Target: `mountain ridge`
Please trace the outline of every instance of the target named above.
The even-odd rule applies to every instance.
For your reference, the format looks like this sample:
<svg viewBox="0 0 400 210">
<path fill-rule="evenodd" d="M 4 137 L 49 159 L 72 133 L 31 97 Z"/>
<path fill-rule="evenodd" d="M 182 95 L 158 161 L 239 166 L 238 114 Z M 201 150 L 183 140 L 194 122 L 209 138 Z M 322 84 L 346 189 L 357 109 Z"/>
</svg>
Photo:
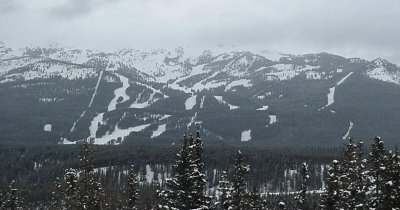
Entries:
<svg viewBox="0 0 400 210">
<path fill-rule="evenodd" d="M 396 144 L 399 133 L 391 126 L 387 127 L 384 118 L 394 125 L 400 124 L 396 119 L 400 113 L 392 108 L 400 102 L 397 98 L 400 81 L 400 67 L 380 58 L 370 61 L 358 58 L 348 58 L 327 53 L 307 54 L 303 55 L 275 54 L 271 60 L 260 54 L 248 51 L 225 52 L 215 55 L 209 49 L 194 57 L 186 57 L 184 48 L 176 48 L 175 52 L 161 49 L 148 51 L 132 50 L 127 49 L 109 53 L 96 51 L 58 48 L 27 48 L 12 56 L 12 51 L 1 44 L 0 87 L 4 102 L 0 114 L 4 119 L 13 118 L 12 113 L 18 116 L 14 118 L 32 117 L 26 124 L 12 119 L 11 126 L 0 123 L 0 141 L 11 143 L 20 137 L 30 139 L 29 135 L 35 135 L 39 142 L 72 143 L 88 138 L 98 144 L 111 144 L 147 142 L 156 143 L 172 143 L 177 141 L 176 137 L 193 127 L 201 126 L 202 130 L 211 141 L 238 142 L 259 144 L 306 145 L 331 146 L 341 144 L 342 137 L 355 135 L 363 137 L 375 130 L 389 137 L 389 143 Z M 368 102 L 360 103 L 350 97 L 363 101 L 378 98 L 387 103 L 381 108 Z M 28 102 L 35 107 L 35 112 L 19 112 Z M 369 126 L 363 121 L 374 119 L 384 124 Z M 38 125 L 18 133 L 19 127 L 29 127 L 29 123 Z M 39 127 L 53 124 L 51 131 Z M 371 113 L 372 108 L 377 109 L 382 116 Z M 326 140 L 309 140 L 321 137 Z M 371 92 L 372 85 L 378 87 Z M 222 122 L 230 122 L 231 127 Z M 360 92 L 354 92 L 358 87 Z"/>
</svg>

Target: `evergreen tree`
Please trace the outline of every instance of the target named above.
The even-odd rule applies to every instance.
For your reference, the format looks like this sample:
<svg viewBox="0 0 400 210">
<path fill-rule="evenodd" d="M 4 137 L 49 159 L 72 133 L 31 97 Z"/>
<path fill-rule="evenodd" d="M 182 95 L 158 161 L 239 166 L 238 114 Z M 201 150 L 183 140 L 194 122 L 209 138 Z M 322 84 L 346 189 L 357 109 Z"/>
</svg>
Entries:
<svg viewBox="0 0 400 210">
<path fill-rule="evenodd" d="M 247 192 L 246 176 L 249 172 L 249 166 L 245 165 L 244 163 L 244 159 L 240 150 L 238 150 L 236 154 L 235 161 L 235 171 L 233 184 L 232 199 L 232 206 L 231 206 L 233 210 L 246 210 L 248 207 L 248 203 L 246 202 Z"/>
<path fill-rule="evenodd" d="M 100 183 L 96 182 L 93 170 L 92 161 L 92 154 L 93 152 L 89 143 L 85 142 L 82 147 L 82 151 L 80 157 L 80 170 L 78 184 L 78 191 L 79 193 L 77 198 L 78 200 L 78 205 L 84 209 L 93 209 L 93 210 L 102 208 L 102 202 L 104 197 L 102 188 Z"/>
<path fill-rule="evenodd" d="M 139 199 L 139 195 L 138 182 L 136 179 L 136 175 L 134 172 L 133 166 L 131 166 L 131 167 L 128 174 L 127 184 L 126 189 L 127 203 L 125 207 L 123 208 L 126 209 L 137 210 L 137 203 Z"/>
<path fill-rule="evenodd" d="M 296 199 L 295 197 L 297 209 L 299 209 L 303 210 L 308 209 L 307 200 L 307 189 L 309 178 L 310 180 L 308 169 L 308 165 L 304 162 L 301 167 L 300 172 L 301 183 L 300 184 L 300 191 L 296 197 Z"/>
<path fill-rule="evenodd" d="M 287 209 L 286 208 L 286 204 L 285 203 L 281 201 L 281 202 L 278 203 L 278 209 L 283 210 Z"/>
<path fill-rule="evenodd" d="M 254 185 L 252 190 L 250 194 L 249 195 L 248 201 L 249 203 L 249 210 L 258 210 L 263 209 L 263 204 L 260 193 L 258 191 L 257 186 Z"/>
<path fill-rule="evenodd" d="M 221 180 L 219 181 L 217 190 L 218 194 L 218 199 L 216 203 L 216 208 L 219 210 L 228 210 L 232 202 L 231 187 L 231 185 L 227 178 L 227 174 L 226 171 L 222 171 Z"/>
<path fill-rule="evenodd" d="M 208 209 L 209 203 L 209 199 L 205 196 L 204 191 L 206 185 L 205 174 L 203 173 L 204 169 L 203 154 L 204 149 L 203 148 L 203 143 L 200 137 L 199 129 L 197 129 L 196 136 L 194 140 L 190 137 L 192 143 L 189 147 L 190 151 L 189 155 L 191 164 L 190 169 L 190 179 L 192 184 L 192 188 L 190 192 L 190 197 L 192 200 L 191 208 L 195 208 Z"/>
<path fill-rule="evenodd" d="M 334 160 L 331 165 L 328 171 L 328 176 L 326 179 L 326 188 L 322 196 L 321 207 L 322 209 L 329 210 L 334 210 L 339 209 L 338 202 L 339 204 L 339 190 L 340 192 L 339 176 L 341 176 L 340 168 L 339 166 L 339 162 L 336 160 Z"/>
<path fill-rule="evenodd" d="M 11 182 L 3 196 L 4 196 L 3 200 L 1 203 L 1 209 L 8 209 L 12 210 L 19 209 L 21 205 L 19 196 L 18 198 L 18 189 L 14 187 L 15 183 L 15 180 L 11 181 Z"/>
<path fill-rule="evenodd" d="M 371 152 L 370 152 L 368 161 L 371 169 L 367 172 L 370 177 L 368 184 L 369 192 L 369 203 L 370 207 L 375 208 L 381 208 L 382 204 L 384 201 L 383 195 L 383 191 L 385 187 L 385 174 L 387 169 L 385 159 L 387 158 L 384 143 L 379 137 L 375 137 L 373 141 L 374 141 L 371 147 Z"/>
<path fill-rule="evenodd" d="M 62 187 L 62 183 L 61 183 L 59 178 L 57 177 L 55 182 L 54 183 L 54 188 L 52 192 L 51 205 L 51 209 L 63 209 L 62 202 L 62 191 L 63 193 Z"/>
<path fill-rule="evenodd" d="M 162 198 L 158 205 L 158 209 L 190 209 L 191 203 L 191 199 L 189 199 L 190 193 L 191 195 L 192 185 L 190 177 L 191 173 L 191 169 L 190 150 L 189 148 L 193 139 L 185 135 L 183 144 L 181 149 L 178 155 L 178 159 L 174 165 L 175 173 L 174 177 L 166 181 L 167 190 L 160 191 L 158 197 Z"/>
<path fill-rule="evenodd" d="M 66 209 L 86 209 L 90 210 L 99 209 L 103 209 L 103 202 L 105 198 L 101 184 L 95 180 L 95 178 L 92 163 L 92 159 L 91 154 L 93 153 L 90 145 L 86 141 L 82 147 L 80 158 L 80 166 L 79 170 L 73 169 L 66 169 L 64 176 L 64 183 L 62 188 L 63 194 L 60 196 L 64 198 L 60 201 Z"/>
<path fill-rule="evenodd" d="M 176 173 L 174 177 L 166 181 L 167 190 L 159 191 L 157 195 L 161 199 L 154 208 L 163 209 L 209 209 L 209 200 L 204 194 L 204 190 L 206 182 L 205 175 L 202 171 L 204 170 L 203 155 L 203 144 L 198 130 L 196 138 L 194 140 L 192 135 L 189 136 L 185 135 L 182 147 L 178 155 L 178 159 L 174 167 Z"/>
<path fill-rule="evenodd" d="M 363 157 L 363 146 L 362 142 L 355 144 L 352 138 L 349 138 L 348 143 L 344 152 L 344 159 L 341 165 L 342 171 L 341 176 L 339 176 L 340 190 L 340 199 L 339 204 L 340 208 L 349 209 L 368 209 L 366 198 L 366 177 L 364 173 L 366 160 Z"/>
<path fill-rule="evenodd" d="M 67 169 L 65 170 L 64 181 L 64 187 L 62 187 L 64 192 L 64 200 L 62 203 L 64 207 L 68 209 L 72 209 L 77 208 L 77 203 L 78 183 L 78 172 L 74 169 Z"/>
</svg>

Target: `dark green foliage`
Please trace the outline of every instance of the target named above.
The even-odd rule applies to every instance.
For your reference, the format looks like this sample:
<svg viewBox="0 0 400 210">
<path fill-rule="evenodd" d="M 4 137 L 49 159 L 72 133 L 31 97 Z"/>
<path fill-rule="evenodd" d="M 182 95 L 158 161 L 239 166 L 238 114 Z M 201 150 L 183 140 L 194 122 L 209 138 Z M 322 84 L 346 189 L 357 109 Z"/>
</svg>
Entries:
<svg viewBox="0 0 400 210">
<path fill-rule="evenodd" d="M 16 189 L 14 185 L 14 181 L 12 181 L 11 184 L 10 184 L 2 197 L 0 197 L 0 209 L 6 209 L 15 210 L 20 208 L 21 206 L 21 201 L 18 195 L 18 189 Z"/>
<path fill-rule="evenodd" d="M 139 189 L 138 182 L 136 179 L 136 175 L 134 172 L 133 166 L 132 165 L 130 170 L 129 170 L 125 193 L 126 195 L 126 205 L 123 209 L 138 210 L 137 205 L 139 198 Z"/>
<path fill-rule="evenodd" d="M 243 156 L 240 150 L 238 150 L 235 157 L 235 170 L 233 183 L 232 196 L 232 204 L 231 206 L 233 210 L 244 210 L 248 208 L 249 208 L 249 204 L 247 200 L 245 198 L 249 197 L 248 196 L 247 188 L 246 177 L 250 170 L 248 165 L 245 165 Z"/>
<path fill-rule="evenodd" d="M 325 183 L 326 183 L 326 188 L 323 194 L 322 195 L 321 208 L 327 210 L 335 210 L 339 208 L 338 203 L 339 205 L 340 188 L 339 177 L 341 174 L 339 163 L 337 160 L 334 160 L 329 168 L 327 176 Z"/>
<path fill-rule="evenodd" d="M 300 188 L 298 193 L 295 198 L 296 202 L 296 209 L 301 210 L 309 209 L 309 205 L 307 202 L 307 190 L 309 179 L 310 179 L 309 175 L 308 166 L 306 162 L 302 163 L 300 170 Z"/>
<path fill-rule="evenodd" d="M 222 171 L 221 179 L 218 183 L 218 200 L 217 200 L 215 205 L 217 210 L 228 210 L 231 205 L 232 201 L 232 187 L 230 182 L 228 181 L 226 171 Z"/>
</svg>

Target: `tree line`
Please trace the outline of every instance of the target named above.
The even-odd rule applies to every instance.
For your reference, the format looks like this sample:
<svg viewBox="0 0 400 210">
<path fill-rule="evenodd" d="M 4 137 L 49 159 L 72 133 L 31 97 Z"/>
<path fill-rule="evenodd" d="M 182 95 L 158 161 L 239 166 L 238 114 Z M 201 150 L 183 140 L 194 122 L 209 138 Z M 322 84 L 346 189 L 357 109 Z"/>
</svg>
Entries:
<svg viewBox="0 0 400 210">
<path fill-rule="evenodd" d="M 366 156 L 362 142 L 355 143 L 351 137 L 343 150 L 343 159 L 333 161 L 329 168 L 325 182 L 326 188 L 321 191 L 312 191 L 308 189 L 310 174 L 307 163 L 302 163 L 300 169 L 300 182 L 296 191 L 288 193 L 261 193 L 257 185 L 250 186 L 247 180 L 250 168 L 240 150 L 236 150 L 232 179 L 228 178 L 227 172 L 223 171 L 218 183 L 215 195 L 206 194 L 206 176 L 204 172 L 204 148 L 200 133 L 196 131 L 196 135 L 184 135 L 183 143 L 177 155 L 176 161 L 173 167 L 175 172 L 171 178 L 165 180 L 165 185 L 156 187 L 155 198 L 146 209 L 161 210 L 187 210 L 191 209 L 202 210 L 210 209 L 221 210 L 290 209 L 300 209 L 304 210 L 313 209 L 400 209 L 400 159 L 396 148 L 394 152 L 386 150 L 384 143 L 379 137 L 375 137 L 370 151 Z M 103 188 L 93 169 L 92 149 L 90 144 L 84 142 L 79 159 L 80 165 L 78 169 L 67 169 L 61 179 L 57 178 L 52 188 L 51 203 L 43 208 L 48 209 L 143 209 L 138 206 L 140 185 L 133 167 L 127 173 L 127 179 L 117 203 L 113 202 L 107 197 Z M 19 209 L 24 205 L 13 182 L 1 193 L 0 205 L 1 209 Z"/>
</svg>

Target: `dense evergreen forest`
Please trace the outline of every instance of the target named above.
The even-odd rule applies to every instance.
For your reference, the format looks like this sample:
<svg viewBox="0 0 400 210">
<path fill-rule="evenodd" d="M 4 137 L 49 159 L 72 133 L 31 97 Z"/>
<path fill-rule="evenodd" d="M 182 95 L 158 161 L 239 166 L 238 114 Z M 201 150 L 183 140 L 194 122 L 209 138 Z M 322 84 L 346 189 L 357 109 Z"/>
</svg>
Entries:
<svg viewBox="0 0 400 210">
<path fill-rule="evenodd" d="M 86 143 L 81 145 L 35 146 L 1 146 L 1 209 L 8 209 L 185 209 L 372 209 L 400 209 L 400 162 L 398 153 L 386 150 L 383 141 L 377 137 L 373 140 L 371 148 L 366 151 L 362 142 L 356 143 L 351 139 L 341 148 L 281 148 L 239 147 L 223 145 L 204 145 L 199 132 L 194 136 L 185 134 L 181 145 L 143 145 L 97 146 Z"/>
</svg>

